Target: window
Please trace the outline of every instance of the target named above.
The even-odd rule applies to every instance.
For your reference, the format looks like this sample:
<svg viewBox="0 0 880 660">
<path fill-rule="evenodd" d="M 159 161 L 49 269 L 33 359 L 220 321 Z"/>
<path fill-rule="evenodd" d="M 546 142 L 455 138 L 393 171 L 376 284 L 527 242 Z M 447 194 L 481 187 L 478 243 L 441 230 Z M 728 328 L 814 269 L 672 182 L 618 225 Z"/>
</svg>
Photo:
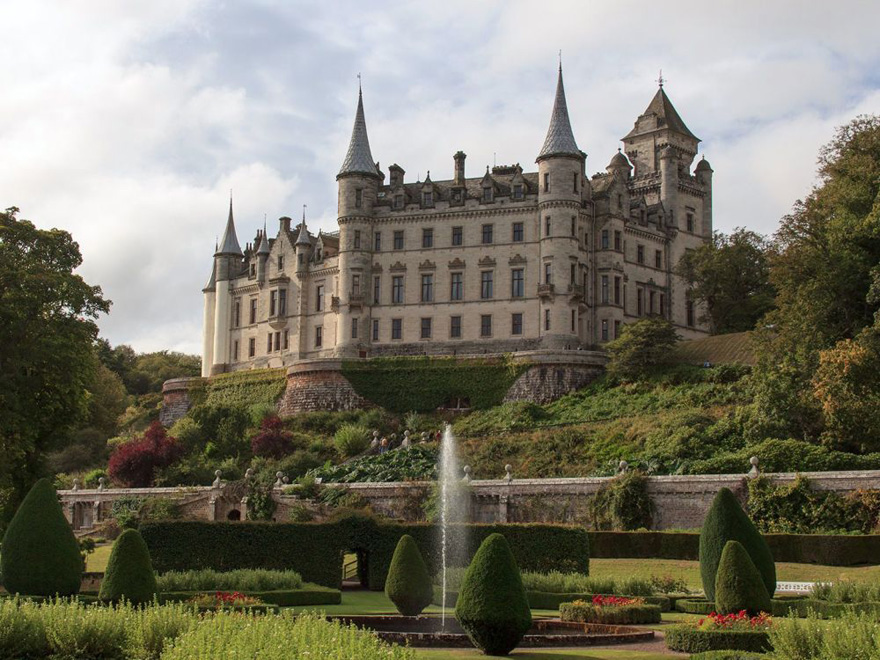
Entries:
<svg viewBox="0 0 880 660">
<path fill-rule="evenodd" d="M 614 249 L 617 251 L 621 251 L 622 247 L 622 236 L 620 231 L 614 231 Z"/>
<path fill-rule="evenodd" d="M 519 200 L 523 199 L 523 188 L 522 184 L 515 184 L 513 187 L 513 198 Z"/>
<path fill-rule="evenodd" d="M 391 326 L 391 334 L 392 340 L 400 340 L 402 337 L 402 319 L 392 319 Z"/>
<path fill-rule="evenodd" d="M 355 189 L 355 208 L 362 208 L 363 194 L 363 189 Z"/>
<path fill-rule="evenodd" d="M 521 222 L 517 222 L 512 224 L 512 242 L 522 242 L 524 239 L 524 224 Z"/>
<path fill-rule="evenodd" d="M 573 334 L 576 333 L 576 310 L 572 308 L 571 313 L 571 331 Z"/>
<path fill-rule="evenodd" d="M 381 251 L 381 232 L 376 231 L 374 235 L 374 251 L 378 252 Z"/>
<path fill-rule="evenodd" d="M 403 209 L 404 205 L 404 197 L 401 193 L 394 196 L 394 208 L 400 210 L 398 209 Z"/>
<path fill-rule="evenodd" d="M 360 249 L 361 245 L 361 231 L 359 230 L 355 230 L 354 233 L 354 249 Z"/>
<path fill-rule="evenodd" d="M 249 321 L 250 325 L 256 323 L 257 311 L 257 298 L 254 297 L 250 299 Z"/>
<path fill-rule="evenodd" d="M 655 253 L 655 267 L 659 269 L 662 268 L 662 253 L 660 250 L 656 250 Z"/>
<path fill-rule="evenodd" d="M 484 187 L 483 190 L 482 202 L 492 202 L 494 195 L 493 196 L 494 190 L 490 187 Z"/>
<path fill-rule="evenodd" d="M 276 351 L 280 351 L 281 349 L 281 332 L 277 330 L 274 334 L 274 350 Z"/>
<path fill-rule="evenodd" d="M 601 302 L 604 304 L 608 304 L 609 300 L 609 279 L 607 275 L 601 275 Z"/>
<path fill-rule="evenodd" d="M 604 319 L 601 322 L 601 341 L 607 341 L 609 337 L 608 336 L 608 321 Z"/>
<path fill-rule="evenodd" d="M 393 250 L 402 250 L 404 246 L 404 230 L 395 230 L 393 236 Z"/>
<path fill-rule="evenodd" d="M 323 285 L 318 285 L 316 288 L 316 311 L 323 311 L 324 305 L 324 289 Z"/>
<path fill-rule="evenodd" d="M 577 218 L 573 217 L 571 219 L 571 223 L 570 232 L 573 237 L 577 235 L 576 224 L 576 219 Z"/>
<path fill-rule="evenodd" d="M 240 299 L 236 299 L 234 306 L 234 316 L 233 327 L 240 327 L 241 313 L 241 303 Z"/>
<path fill-rule="evenodd" d="M 642 317 L 643 313 L 643 303 L 644 293 L 642 288 L 637 288 L 637 315 Z"/>
<path fill-rule="evenodd" d="M 272 347 L 273 339 L 272 334 L 270 331 L 267 335 L 267 353 L 271 353 L 272 351 Z"/>
<path fill-rule="evenodd" d="M 422 248 L 433 248 L 433 228 L 426 228 L 422 230 Z"/>
<path fill-rule="evenodd" d="M 351 331 L 351 339 L 358 339 L 359 323 L 358 318 L 352 318 Z"/>
<path fill-rule="evenodd" d="M 614 337 L 615 339 L 619 337 L 620 335 L 621 323 L 619 320 L 615 320 L 614 323 Z"/>
<path fill-rule="evenodd" d="M 403 276 L 392 276 L 392 304 L 402 304 L 404 301 L 404 280 Z"/>
<path fill-rule="evenodd" d="M 618 209 L 622 209 L 623 205 L 622 195 L 618 193 L 617 198 L 617 203 Z"/>
<path fill-rule="evenodd" d="M 352 296 L 360 296 L 360 275 L 352 275 Z"/>
<path fill-rule="evenodd" d="M 544 280 L 546 285 L 552 284 L 552 263 L 548 262 L 544 266 Z"/>
<path fill-rule="evenodd" d="M 421 319 L 421 323 L 420 338 L 425 339 L 430 339 L 432 335 L 432 317 L 426 317 Z"/>
<path fill-rule="evenodd" d="M 545 193 L 550 191 L 549 182 L 549 173 L 544 173 L 543 180 L 543 190 Z"/>
<path fill-rule="evenodd" d="M 659 314 L 663 316 L 665 316 L 665 294 L 661 292 L 659 295 Z"/>
<path fill-rule="evenodd" d="M 574 173 L 573 174 L 573 192 L 576 193 L 578 192 L 578 173 L 576 172 Z"/>
<path fill-rule="evenodd" d="M 686 214 L 686 227 L 688 232 L 694 232 L 694 225 L 695 227 L 694 218 L 694 214 L 690 212 Z"/>
<path fill-rule="evenodd" d="M 544 330 L 549 331 L 551 327 L 551 316 L 550 309 L 544 309 Z"/>
<path fill-rule="evenodd" d="M 576 283 L 576 266 L 574 263 L 570 264 L 570 284 L 573 285 Z"/>
<path fill-rule="evenodd" d="M 545 237 L 549 237 L 551 234 L 551 219 L 548 215 L 545 219 Z"/>
<path fill-rule="evenodd" d="M 621 304 L 621 277 L 615 275 L 614 282 L 614 302 L 617 306 Z"/>
<path fill-rule="evenodd" d="M 451 277 L 450 300 L 454 301 L 463 299 L 463 285 L 462 280 L 463 274 L 459 272 L 451 273 Z"/>
<path fill-rule="evenodd" d="M 380 288 L 381 281 L 379 276 L 374 276 L 373 296 L 373 300 L 374 304 L 380 304 L 380 296 L 381 286 Z"/>
<path fill-rule="evenodd" d="M 694 327 L 695 323 L 694 304 L 692 300 L 686 300 L 686 323 L 688 327 Z"/>
<path fill-rule="evenodd" d="M 461 338 L 461 316 L 450 316 L 450 338 Z"/>
<path fill-rule="evenodd" d="M 425 274 L 421 276 L 421 302 L 433 302 L 433 275 L 429 274 Z"/>
<path fill-rule="evenodd" d="M 493 297 L 493 271 L 481 271 L 481 299 L 489 299 Z"/>
<path fill-rule="evenodd" d="M 522 321 L 523 316 L 522 313 L 512 313 L 511 335 L 522 335 L 523 332 Z"/>
<path fill-rule="evenodd" d="M 233 343 L 233 361 L 236 362 L 239 360 L 239 342 L 240 341 L 236 340 Z"/>
<path fill-rule="evenodd" d="M 642 245 L 637 245 L 637 262 L 640 264 L 644 264 L 645 260 L 644 250 L 644 246 Z"/>
<path fill-rule="evenodd" d="M 488 337 L 492 335 L 492 315 L 481 315 L 481 328 L 480 333 L 481 337 Z"/>
<path fill-rule="evenodd" d="M 422 196 L 423 200 L 423 206 L 428 207 L 432 207 L 434 203 L 433 200 L 433 191 L 425 191 Z"/>
<path fill-rule="evenodd" d="M 253 338 L 249 338 L 248 349 L 248 353 L 251 358 L 255 356 L 255 344 L 256 340 L 252 337 Z"/>
<path fill-rule="evenodd" d="M 278 292 L 279 305 L 278 308 L 278 316 L 286 316 L 286 302 L 287 298 L 286 293 L 286 289 L 279 289 Z"/>
<path fill-rule="evenodd" d="M 297 255 L 298 259 L 298 263 L 301 267 L 302 266 L 304 262 L 304 256 L 302 252 Z M 252 277 L 254 273 L 252 272 Z M 252 270 L 253 271 L 253 267 Z"/>
<path fill-rule="evenodd" d="M 655 311 L 655 305 L 656 291 L 650 291 L 649 296 L 649 313 L 654 315 Z"/>
<path fill-rule="evenodd" d="M 372 319 L 372 341 L 379 341 L 379 319 Z"/>
<path fill-rule="evenodd" d="M 315 331 L 315 347 L 318 348 L 322 347 L 323 334 L 323 330 L 322 326 L 316 326 Z"/>
<path fill-rule="evenodd" d="M 288 351 L 289 347 L 289 330 L 285 329 L 283 335 L 283 349 Z"/>
<path fill-rule="evenodd" d="M 278 271 L 282 271 L 284 267 L 284 259 L 283 255 L 278 255 L 277 262 L 277 267 Z"/>
<path fill-rule="evenodd" d="M 482 244 L 491 244 L 493 241 L 493 224 L 483 224 L 482 227 Z"/>
<path fill-rule="evenodd" d="M 520 298 L 524 296 L 524 269 L 515 269 L 511 271 L 511 296 L 514 298 Z"/>
<path fill-rule="evenodd" d="M 276 315 L 277 299 L 277 291 L 274 290 L 270 292 L 269 316 L 272 317 Z"/>
<path fill-rule="evenodd" d="M 602 230 L 601 235 L 601 249 L 609 249 L 609 230 Z"/>
<path fill-rule="evenodd" d="M 461 246 L 463 243 L 463 228 L 460 226 L 452 227 L 452 235 L 451 244 L 454 246 Z"/>
<path fill-rule="evenodd" d="M 249 270 L 250 277 L 255 277 L 256 275 L 256 267 L 255 263 L 251 263 L 250 266 L 250 272 Z"/>
</svg>

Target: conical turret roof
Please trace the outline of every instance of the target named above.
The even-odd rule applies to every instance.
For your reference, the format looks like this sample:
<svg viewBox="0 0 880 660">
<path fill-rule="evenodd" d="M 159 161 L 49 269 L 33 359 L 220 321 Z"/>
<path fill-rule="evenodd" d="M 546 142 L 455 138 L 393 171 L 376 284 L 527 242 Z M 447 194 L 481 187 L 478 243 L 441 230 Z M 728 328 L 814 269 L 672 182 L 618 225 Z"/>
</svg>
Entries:
<svg viewBox="0 0 880 660">
<path fill-rule="evenodd" d="M 237 237 L 234 224 L 232 202 L 231 196 L 230 201 L 228 218 L 225 230 L 216 255 L 231 255 L 242 256 L 242 252 Z"/>
<path fill-rule="evenodd" d="M 358 104 L 353 128 L 349 147 L 347 153 L 337 177 L 349 174 L 363 174 L 375 176 L 379 176 L 376 165 L 371 153 L 364 114 L 362 92 L 359 87 Z"/>
<path fill-rule="evenodd" d="M 671 102 L 661 85 L 645 111 L 639 118 L 653 115 L 656 119 L 656 126 L 654 130 L 666 128 L 696 140 L 700 141 L 687 127 Z M 623 138 L 626 139 L 649 131 L 639 130 L 639 120 L 635 127 Z"/>
<path fill-rule="evenodd" d="M 257 249 L 257 255 L 266 255 L 270 254 L 270 246 L 267 235 L 266 226 L 264 221 L 264 229 L 261 235 L 260 243 Z"/>
<path fill-rule="evenodd" d="M 562 69 L 560 64 L 555 99 L 548 131 L 542 148 L 538 155 L 538 159 L 554 156 L 574 156 L 582 159 L 582 152 L 578 147 L 573 134 L 568 113 L 562 74 Z"/>
</svg>

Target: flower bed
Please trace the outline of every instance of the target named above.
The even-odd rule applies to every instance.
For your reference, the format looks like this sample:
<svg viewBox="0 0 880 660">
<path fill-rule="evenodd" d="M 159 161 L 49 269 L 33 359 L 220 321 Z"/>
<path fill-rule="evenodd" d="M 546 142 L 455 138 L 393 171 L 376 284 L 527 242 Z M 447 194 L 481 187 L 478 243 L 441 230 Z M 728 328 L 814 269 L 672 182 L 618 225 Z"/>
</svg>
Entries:
<svg viewBox="0 0 880 660">
<path fill-rule="evenodd" d="M 277 608 L 268 606 L 258 598 L 237 592 L 218 592 L 212 594 L 204 593 L 198 594 L 188 599 L 186 603 L 194 606 L 202 611 L 213 610 L 228 610 L 247 611 L 253 613 L 275 612 Z"/>
<path fill-rule="evenodd" d="M 589 601 L 579 600 L 569 603 L 562 603 L 559 608 L 560 612 L 560 618 L 564 621 L 572 621 L 586 623 L 615 624 L 636 624 L 659 623 L 661 619 L 661 609 L 656 605 L 646 604 L 643 598 L 636 598 L 596 595 Z"/>
<path fill-rule="evenodd" d="M 696 623 L 674 626 L 666 631 L 666 644 L 669 649 L 694 654 L 708 651 L 727 650 L 762 653 L 770 650 L 769 631 L 772 625 L 772 620 L 766 612 L 751 618 L 745 610 L 735 614 L 721 615 L 713 612 Z"/>
<path fill-rule="evenodd" d="M 303 589 L 262 591 L 240 590 L 242 594 L 255 598 L 263 603 L 282 607 L 341 604 L 341 590 L 305 583 Z M 165 592 L 160 594 L 159 603 L 185 602 L 202 592 L 186 591 L 179 592 Z"/>
</svg>

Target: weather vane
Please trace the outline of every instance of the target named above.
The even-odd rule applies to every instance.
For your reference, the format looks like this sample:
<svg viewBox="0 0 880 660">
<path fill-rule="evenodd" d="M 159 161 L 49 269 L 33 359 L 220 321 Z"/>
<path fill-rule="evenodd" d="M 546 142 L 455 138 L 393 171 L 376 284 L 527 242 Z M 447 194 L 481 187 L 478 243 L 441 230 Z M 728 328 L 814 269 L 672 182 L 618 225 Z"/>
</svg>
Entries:
<svg viewBox="0 0 880 660">
<path fill-rule="evenodd" d="M 659 76 L 657 80 L 656 81 L 659 85 L 660 88 L 663 88 L 664 84 L 666 81 L 663 76 L 662 73 L 662 69 L 660 69 Z"/>
</svg>

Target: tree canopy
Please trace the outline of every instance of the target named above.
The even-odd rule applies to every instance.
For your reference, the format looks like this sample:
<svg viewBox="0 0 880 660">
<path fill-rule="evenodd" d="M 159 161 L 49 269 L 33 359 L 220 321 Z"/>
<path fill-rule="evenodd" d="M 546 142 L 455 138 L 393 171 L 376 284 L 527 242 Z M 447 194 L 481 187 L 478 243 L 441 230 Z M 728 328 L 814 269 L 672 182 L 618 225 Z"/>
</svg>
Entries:
<svg viewBox="0 0 880 660">
<path fill-rule="evenodd" d="M 624 325 L 619 337 L 606 344 L 609 360 L 607 367 L 608 372 L 614 376 L 625 379 L 641 377 L 651 369 L 667 362 L 670 358 L 671 352 L 678 339 L 678 335 L 671 323 L 659 316 L 654 316 Z"/>
</svg>

